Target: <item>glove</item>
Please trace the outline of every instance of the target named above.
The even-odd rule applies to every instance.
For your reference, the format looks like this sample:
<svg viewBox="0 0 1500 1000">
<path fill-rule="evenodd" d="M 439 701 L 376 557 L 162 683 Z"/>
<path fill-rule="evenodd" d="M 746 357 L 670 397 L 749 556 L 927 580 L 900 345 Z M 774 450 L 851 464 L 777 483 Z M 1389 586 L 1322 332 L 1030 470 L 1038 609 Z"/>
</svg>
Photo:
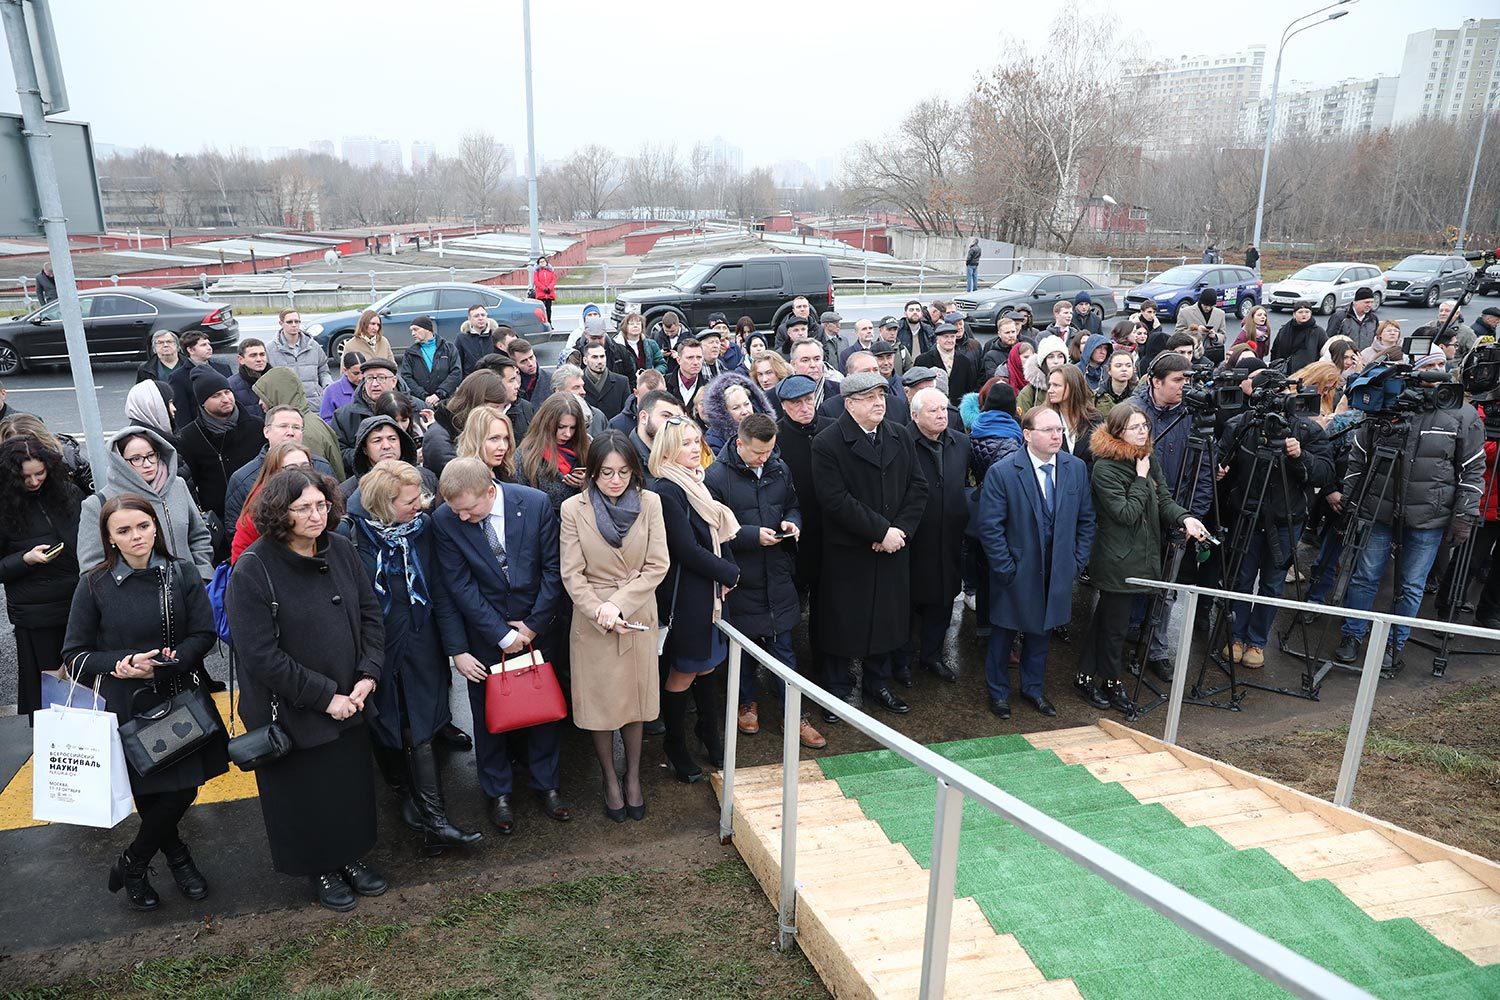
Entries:
<svg viewBox="0 0 1500 1000">
<path fill-rule="evenodd" d="M 1461 545 L 1469 541 L 1473 528 L 1473 523 L 1469 518 L 1462 516 L 1455 516 L 1449 526 L 1445 538 L 1446 544 Z"/>
</svg>

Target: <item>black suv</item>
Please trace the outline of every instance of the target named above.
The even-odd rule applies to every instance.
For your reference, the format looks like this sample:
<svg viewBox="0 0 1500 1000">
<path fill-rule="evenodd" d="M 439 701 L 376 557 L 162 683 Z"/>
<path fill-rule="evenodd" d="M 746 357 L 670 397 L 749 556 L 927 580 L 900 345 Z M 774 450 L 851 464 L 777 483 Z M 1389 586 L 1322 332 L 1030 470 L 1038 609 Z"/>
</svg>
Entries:
<svg viewBox="0 0 1500 1000">
<path fill-rule="evenodd" d="M 709 314 L 723 312 L 731 326 L 741 316 L 749 315 L 761 329 L 774 329 L 789 311 L 792 299 L 804 295 L 810 302 L 812 316 L 834 309 L 834 293 L 828 260 L 825 256 L 806 254 L 778 254 L 703 260 L 684 270 L 670 285 L 622 291 L 614 304 L 612 318 L 617 326 L 628 310 L 642 313 L 648 327 L 670 309 L 677 312 L 691 330 L 706 327 Z"/>
</svg>

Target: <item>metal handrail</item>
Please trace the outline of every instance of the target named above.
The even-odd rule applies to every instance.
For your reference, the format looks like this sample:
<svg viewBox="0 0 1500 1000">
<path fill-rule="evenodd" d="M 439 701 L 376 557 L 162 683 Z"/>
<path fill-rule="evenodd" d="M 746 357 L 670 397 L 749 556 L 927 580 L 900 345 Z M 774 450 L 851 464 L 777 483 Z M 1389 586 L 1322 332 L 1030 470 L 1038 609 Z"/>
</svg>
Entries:
<svg viewBox="0 0 1500 1000">
<path fill-rule="evenodd" d="M 727 691 L 737 691 L 744 651 L 784 683 L 781 884 L 778 909 L 781 948 L 787 949 L 796 934 L 796 862 L 799 735 L 802 696 L 838 714 L 844 722 L 935 777 L 936 803 L 919 996 L 924 1000 L 940 999 L 944 992 L 963 801 L 968 796 L 1048 846 L 1296 996 L 1326 1000 L 1374 1000 L 1367 992 L 1092 840 L 889 727 L 798 674 L 725 621 L 716 624 L 729 641 Z M 726 699 L 723 781 L 720 827 L 721 842 L 728 843 L 733 835 L 733 797 L 738 726 L 735 699 Z M 1191 616 L 1198 595 L 1188 594 L 1187 610 Z M 1185 657 L 1180 649 L 1178 678 L 1185 672 Z"/>
</svg>

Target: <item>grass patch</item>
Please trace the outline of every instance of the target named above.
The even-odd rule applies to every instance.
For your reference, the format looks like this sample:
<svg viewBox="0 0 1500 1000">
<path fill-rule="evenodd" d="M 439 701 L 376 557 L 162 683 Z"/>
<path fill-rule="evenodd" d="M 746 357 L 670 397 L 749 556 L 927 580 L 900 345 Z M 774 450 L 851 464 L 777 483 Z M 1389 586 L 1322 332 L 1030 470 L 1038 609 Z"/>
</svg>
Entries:
<svg viewBox="0 0 1500 1000">
<path fill-rule="evenodd" d="M 732 858 L 700 870 L 613 873 L 512 891 L 478 893 L 451 899 L 433 912 L 404 914 L 405 920 L 367 924 L 355 918 L 314 935 L 263 947 L 157 959 L 58 985 L 40 984 L 4 994 L 5 1000 L 148 1000 L 282 1000 L 476 1000 L 498 996 L 548 998 L 754 998 L 798 1000 L 828 996 L 801 953 L 781 955 L 773 951 L 776 917 L 741 862 Z"/>
</svg>

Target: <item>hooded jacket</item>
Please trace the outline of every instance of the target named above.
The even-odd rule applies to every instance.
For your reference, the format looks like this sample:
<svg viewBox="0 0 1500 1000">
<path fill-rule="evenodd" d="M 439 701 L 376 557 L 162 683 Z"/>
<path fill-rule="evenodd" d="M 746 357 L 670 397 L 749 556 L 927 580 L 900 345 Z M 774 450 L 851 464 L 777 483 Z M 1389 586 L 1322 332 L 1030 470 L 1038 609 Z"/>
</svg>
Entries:
<svg viewBox="0 0 1500 1000">
<path fill-rule="evenodd" d="M 1091 361 L 1093 353 L 1101 347 L 1109 347 L 1113 344 L 1111 338 L 1095 332 L 1086 340 L 1083 355 L 1077 366 L 1082 372 L 1090 389 L 1097 392 L 1107 379 L 1108 352 L 1103 363 L 1095 364 Z"/>
<path fill-rule="evenodd" d="M 1053 335 L 1047 335 L 1040 340 L 1034 353 L 1025 359 L 1023 367 L 1027 380 L 1027 386 L 1016 388 L 1018 410 L 1023 413 L 1046 404 L 1048 376 L 1041 367 L 1045 358 L 1054 353 L 1062 353 L 1066 359 L 1068 352 L 1066 342 L 1060 337 Z"/>
<path fill-rule="evenodd" d="M 193 562 L 204 581 L 213 576 L 213 548 L 210 533 L 186 484 L 177 474 L 178 456 L 176 448 L 154 429 L 147 427 L 127 426 L 110 438 L 107 451 L 108 467 L 106 479 L 95 494 L 82 501 L 76 551 L 80 572 L 86 572 L 103 561 L 104 551 L 99 529 L 99 511 L 104 502 L 126 492 L 138 494 L 150 502 L 165 533 L 172 556 Z M 166 485 L 159 494 L 121 454 L 119 443 L 125 436 L 144 433 L 151 440 L 167 471 Z"/>
<path fill-rule="evenodd" d="M 1153 454 L 1151 445 L 1136 447 L 1111 434 L 1103 424 L 1094 431 L 1090 442 L 1094 460 L 1090 482 L 1096 515 L 1096 534 L 1090 556 L 1089 574 L 1092 585 L 1102 592 L 1140 592 L 1145 589 L 1125 583 L 1128 578 L 1160 579 L 1162 568 L 1163 537 L 1178 528 L 1189 514 L 1170 497 L 1160 461 Z M 1149 476 L 1141 477 L 1135 468 L 1138 458 L 1151 456 Z"/>
<path fill-rule="evenodd" d="M 494 336 L 500 325 L 492 318 L 487 318 L 484 330 L 480 332 L 473 330 L 467 320 L 461 326 L 458 334 L 454 341 L 454 345 L 457 349 L 461 371 L 460 380 L 476 369 L 480 359 L 489 354 L 495 353 Z"/>
<path fill-rule="evenodd" d="M 711 382 L 705 390 L 703 409 L 707 424 L 705 431 L 705 443 L 716 454 L 737 437 L 737 425 L 728 412 L 724 397 L 727 390 L 732 387 L 739 387 L 747 392 L 754 411 L 776 420 L 777 416 L 768 396 L 745 376 L 735 372 L 726 372 Z"/>
<path fill-rule="evenodd" d="M 1018 450 L 1024 443 L 1020 425 L 1014 416 L 1001 410 L 979 411 L 970 428 L 970 472 L 975 483 L 982 483 L 989 469 L 994 463 Z"/>
<path fill-rule="evenodd" d="M 330 424 L 337 440 L 344 468 L 348 472 L 354 469 L 356 442 L 360 428 L 364 420 L 374 415 L 373 405 L 363 390 L 357 393 L 352 401 L 336 411 Z"/>
<path fill-rule="evenodd" d="M 291 406 L 301 413 L 304 419 L 303 444 L 315 455 L 327 462 L 336 479 L 345 476 L 345 468 L 335 435 L 311 407 L 300 381 L 291 370 L 274 368 L 269 370 L 253 385 L 254 392 L 261 401 L 264 413 L 278 406 Z"/>
<path fill-rule="evenodd" d="M 352 465 L 353 474 L 340 483 L 340 492 L 346 501 L 356 495 L 361 477 L 370 471 L 374 464 L 365 452 L 365 442 L 373 432 L 387 426 L 396 431 L 400 444 L 400 460 L 417 468 L 422 478 L 422 491 L 433 495 L 437 495 L 438 477 L 430 469 L 419 467 L 417 446 L 411 436 L 399 426 L 393 418 L 382 415 L 373 415 L 360 422 L 356 435 Z"/>
</svg>

